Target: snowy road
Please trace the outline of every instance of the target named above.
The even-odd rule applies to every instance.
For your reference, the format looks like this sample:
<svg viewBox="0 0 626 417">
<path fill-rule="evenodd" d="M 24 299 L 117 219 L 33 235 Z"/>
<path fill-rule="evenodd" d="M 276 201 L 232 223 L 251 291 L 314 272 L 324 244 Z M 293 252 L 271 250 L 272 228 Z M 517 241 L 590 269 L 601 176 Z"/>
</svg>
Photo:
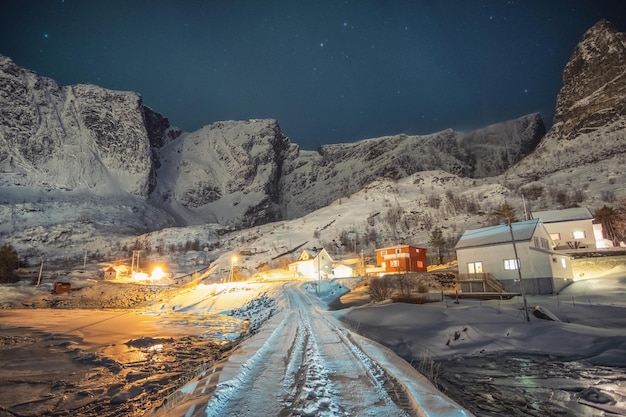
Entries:
<svg viewBox="0 0 626 417">
<path fill-rule="evenodd" d="M 213 369 L 208 370 L 171 397 L 171 401 L 155 413 L 156 415 L 207 416 L 381 416 L 466 416 L 470 414 L 442 395 L 411 367 L 388 350 L 349 332 L 327 312 L 320 308 L 314 295 L 293 284 L 286 284 L 276 290 L 284 300 L 284 308 L 254 336 L 245 342 L 238 351 Z"/>
</svg>

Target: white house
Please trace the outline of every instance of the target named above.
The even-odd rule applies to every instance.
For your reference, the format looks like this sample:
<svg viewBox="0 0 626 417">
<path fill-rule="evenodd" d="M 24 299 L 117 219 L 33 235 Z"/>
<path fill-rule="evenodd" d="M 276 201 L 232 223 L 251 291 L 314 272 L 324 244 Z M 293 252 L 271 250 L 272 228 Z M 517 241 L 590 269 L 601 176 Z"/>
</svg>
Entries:
<svg viewBox="0 0 626 417">
<path fill-rule="evenodd" d="M 315 279 L 328 279 L 332 272 L 333 260 L 324 248 L 320 249 L 315 248 L 313 249 L 308 249 L 303 251 L 296 262 L 289 264 L 289 269 L 293 274 L 296 277 Z"/>
<path fill-rule="evenodd" d="M 548 294 L 557 292 L 572 281 L 573 277 L 571 262 L 569 256 L 554 251 L 550 235 L 539 218 L 527 221 L 512 223 L 511 228 L 506 224 L 465 231 L 456 246 L 459 276 L 459 281 L 464 292 L 500 291 L 520 293 L 520 272 L 526 294 Z"/>
<path fill-rule="evenodd" d="M 351 267 L 347 265 L 343 264 L 339 264 L 334 267 L 332 271 L 334 279 L 335 278 L 346 278 L 355 276 L 355 270 Z"/>
<path fill-rule="evenodd" d="M 540 211 L 532 213 L 533 218 L 540 219 L 549 233 L 555 245 L 555 249 L 561 251 L 583 250 L 588 251 L 594 251 L 597 249 L 596 238 L 593 222 L 594 218 L 588 208 L 581 207 L 567 209 Z"/>
</svg>

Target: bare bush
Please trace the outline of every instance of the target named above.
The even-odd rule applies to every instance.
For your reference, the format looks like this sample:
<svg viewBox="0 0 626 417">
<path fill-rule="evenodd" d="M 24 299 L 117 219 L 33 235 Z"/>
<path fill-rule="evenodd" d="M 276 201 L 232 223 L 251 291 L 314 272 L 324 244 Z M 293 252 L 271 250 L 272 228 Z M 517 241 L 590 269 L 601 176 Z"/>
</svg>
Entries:
<svg viewBox="0 0 626 417">
<path fill-rule="evenodd" d="M 427 199 L 427 206 L 432 208 L 439 209 L 441 202 L 441 198 L 438 196 L 434 194 L 430 194 Z"/>
<path fill-rule="evenodd" d="M 432 357 L 429 352 L 423 351 L 420 358 L 419 363 L 417 370 L 429 380 L 433 385 L 437 385 L 437 381 L 439 370 L 439 364 L 435 363 Z"/>
<path fill-rule="evenodd" d="M 536 200 L 542 196 L 545 188 L 543 184 L 536 182 L 532 182 L 534 183 L 527 184 L 521 187 L 520 188 L 520 194 L 527 198 L 531 200 Z"/>
<path fill-rule="evenodd" d="M 616 199 L 615 194 L 613 190 L 602 190 L 601 193 L 601 197 L 602 201 L 607 203 L 611 203 L 615 202 Z"/>
<path fill-rule="evenodd" d="M 409 299 L 413 291 L 415 283 L 413 277 L 407 274 L 399 274 L 394 276 L 394 281 L 395 287 L 398 293 L 399 298 L 404 299 Z"/>
<path fill-rule="evenodd" d="M 393 289 L 392 288 L 390 280 L 386 277 L 381 277 L 377 278 L 371 278 L 369 281 L 369 285 L 367 291 L 373 301 L 379 302 L 390 298 Z"/>
</svg>

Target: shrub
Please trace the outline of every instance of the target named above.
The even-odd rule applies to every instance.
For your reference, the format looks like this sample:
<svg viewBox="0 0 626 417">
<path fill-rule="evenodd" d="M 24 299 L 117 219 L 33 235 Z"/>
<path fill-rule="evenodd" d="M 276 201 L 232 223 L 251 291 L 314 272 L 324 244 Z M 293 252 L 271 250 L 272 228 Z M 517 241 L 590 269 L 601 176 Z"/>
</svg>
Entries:
<svg viewBox="0 0 626 417">
<path fill-rule="evenodd" d="M 0 249 L 0 282 L 4 283 L 8 283 L 17 281 L 17 277 L 16 277 L 14 272 L 17 267 L 18 258 L 17 253 L 13 247 L 5 243 Z"/>
<path fill-rule="evenodd" d="M 379 302 L 390 298 L 392 291 L 392 287 L 389 279 L 385 277 L 381 277 L 377 278 L 372 278 L 369 280 L 369 284 L 367 292 L 373 300 Z"/>
</svg>

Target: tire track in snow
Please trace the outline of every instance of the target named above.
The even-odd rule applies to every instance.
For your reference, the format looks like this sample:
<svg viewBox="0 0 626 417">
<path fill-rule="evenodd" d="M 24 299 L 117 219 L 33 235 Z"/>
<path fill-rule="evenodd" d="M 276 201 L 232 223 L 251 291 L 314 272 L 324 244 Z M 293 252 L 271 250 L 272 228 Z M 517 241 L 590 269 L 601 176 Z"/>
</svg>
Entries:
<svg viewBox="0 0 626 417">
<path fill-rule="evenodd" d="M 205 405 L 203 416 L 211 417 L 256 415 L 342 417 L 346 416 L 379 415 L 403 417 L 417 415 L 412 402 L 402 384 L 392 377 L 374 360 L 367 355 L 350 336 L 348 332 L 316 310 L 309 296 L 292 284 L 285 284 L 284 289 L 289 306 L 276 319 L 280 320 L 263 340 L 250 340 L 251 344 L 242 346 L 243 351 L 254 352 L 251 356 L 241 355 L 242 364 L 235 357 L 221 378 Z"/>
</svg>

